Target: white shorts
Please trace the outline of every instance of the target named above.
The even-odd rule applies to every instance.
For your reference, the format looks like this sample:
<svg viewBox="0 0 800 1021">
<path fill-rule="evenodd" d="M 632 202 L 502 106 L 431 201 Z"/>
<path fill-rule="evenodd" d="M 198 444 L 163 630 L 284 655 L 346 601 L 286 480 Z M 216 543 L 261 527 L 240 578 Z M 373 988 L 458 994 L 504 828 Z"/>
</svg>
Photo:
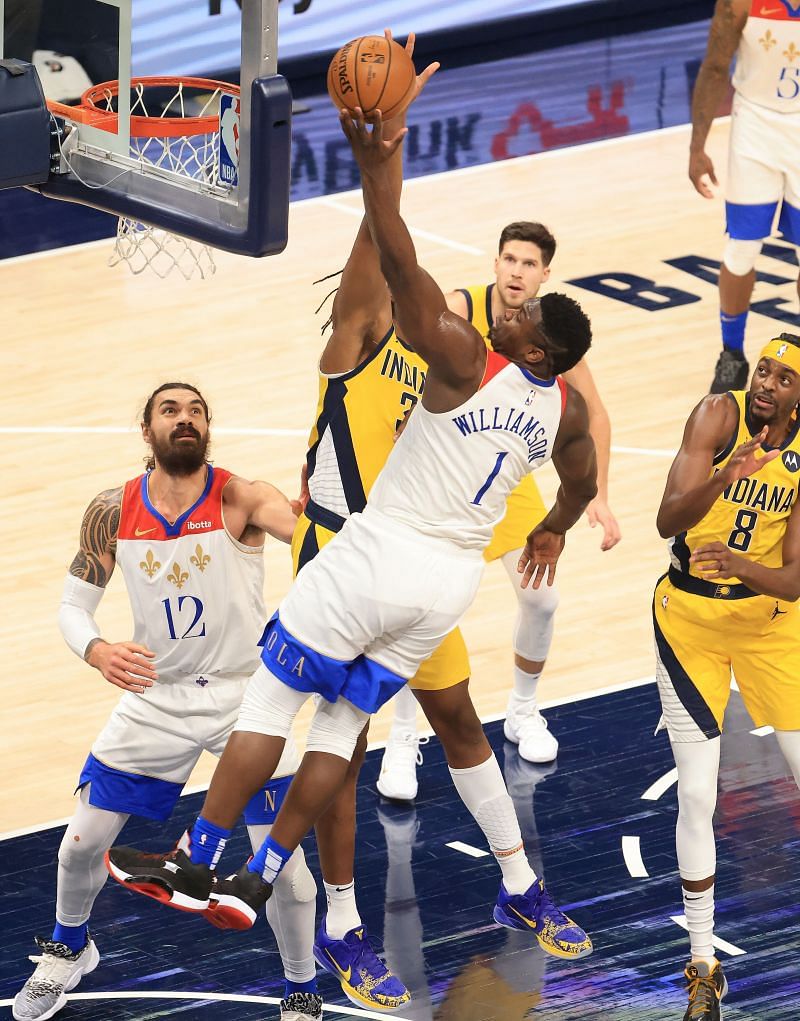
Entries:
<svg viewBox="0 0 800 1021">
<path fill-rule="evenodd" d="M 778 228 L 790 242 L 800 245 L 800 114 L 784 114 L 753 104 L 735 95 L 731 122 L 726 199 L 726 230 L 732 238 L 743 240 L 758 240 L 771 236 L 776 210 L 781 207 Z"/>
<path fill-rule="evenodd" d="M 168 698 L 160 697 L 157 704 L 148 703 L 148 696 L 125 692 L 95 741 L 80 778 L 79 787 L 91 782 L 90 803 L 98 807 L 161 819 L 168 817 L 203 750 L 220 757 L 237 720 L 240 705 L 249 677 L 216 679 L 212 676 L 204 687 L 186 684 L 172 685 Z M 291 732 L 274 777 L 290 777 L 298 767 L 299 757 Z"/>
<path fill-rule="evenodd" d="M 300 572 L 268 628 L 262 659 L 269 670 L 296 690 L 319 693 L 331 702 L 342 696 L 370 714 L 391 698 L 456 625 L 476 595 L 484 567 L 481 551 L 464 550 L 447 541 L 426 536 L 369 507 L 363 513 L 351 515 L 341 530 Z"/>
</svg>

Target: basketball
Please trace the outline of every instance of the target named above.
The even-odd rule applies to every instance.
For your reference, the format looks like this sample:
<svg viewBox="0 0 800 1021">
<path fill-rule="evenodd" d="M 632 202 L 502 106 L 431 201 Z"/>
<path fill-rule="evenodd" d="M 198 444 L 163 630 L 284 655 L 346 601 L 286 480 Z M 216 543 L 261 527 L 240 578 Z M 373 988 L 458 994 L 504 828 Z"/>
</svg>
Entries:
<svg viewBox="0 0 800 1021">
<path fill-rule="evenodd" d="M 415 84 L 416 74 L 413 62 L 401 45 L 382 36 L 364 36 L 350 41 L 338 50 L 330 63 L 327 75 L 327 86 L 330 97 L 338 109 L 344 107 L 351 111 L 360 106 L 366 115 L 379 108 L 385 121 L 402 112 L 411 100 Z"/>
</svg>

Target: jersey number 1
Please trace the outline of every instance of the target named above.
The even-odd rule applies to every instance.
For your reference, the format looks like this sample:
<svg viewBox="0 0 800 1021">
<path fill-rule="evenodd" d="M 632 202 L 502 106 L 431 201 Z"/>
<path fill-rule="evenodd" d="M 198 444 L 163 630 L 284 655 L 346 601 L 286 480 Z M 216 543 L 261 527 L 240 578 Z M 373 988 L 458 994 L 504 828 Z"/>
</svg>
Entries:
<svg viewBox="0 0 800 1021">
<path fill-rule="evenodd" d="M 496 461 L 488 477 L 471 502 L 474 505 L 479 506 L 482 499 L 491 486 L 493 482 L 499 473 L 503 462 L 509 451 L 502 451 L 497 454 Z"/>
</svg>

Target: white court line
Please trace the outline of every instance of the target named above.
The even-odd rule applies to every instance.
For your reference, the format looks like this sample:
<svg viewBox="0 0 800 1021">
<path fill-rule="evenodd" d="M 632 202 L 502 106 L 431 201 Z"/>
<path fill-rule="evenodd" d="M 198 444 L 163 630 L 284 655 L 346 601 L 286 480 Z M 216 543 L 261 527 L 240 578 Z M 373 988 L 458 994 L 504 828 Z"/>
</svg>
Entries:
<svg viewBox="0 0 800 1021">
<path fill-rule="evenodd" d="M 279 1005 L 280 999 L 273 997 L 237 994 L 194 992 L 140 991 L 134 992 L 118 991 L 89 993 L 73 993 L 67 995 L 67 1001 L 118 1000 L 130 999 L 228 1002 Z M 324 1003 L 325 1011 L 361 1018 L 386 1020 L 386 1012 L 381 1013 L 373 1012 L 353 1007 Z M 12 1006 L 14 999 L 0 1000 L 0 1007 Z M 396 1021 L 411 1021 L 393 1012 L 390 1016 Z"/>
<path fill-rule="evenodd" d="M 756 736 L 767 736 L 774 733 L 774 727 L 767 725 L 751 730 L 750 733 Z"/>
<path fill-rule="evenodd" d="M 712 937 L 712 943 L 714 947 L 732 956 L 737 956 L 746 955 L 746 951 L 722 939 L 715 934 Z M 689 931 L 685 915 L 670 916 L 672 921 L 686 931 Z"/>
<path fill-rule="evenodd" d="M 678 773 L 677 768 L 673 768 L 653 783 L 640 797 L 644 800 L 656 801 L 678 780 Z"/>
<path fill-rule="evenodd" d="M 625 863 L 630 875 L 634 878 L 648 878 L 649 874 L 644 864 L 641 852 L 639 836 L 622 836 L 622 851 Z"/>
<path fill-rule="evenodd" d="M 655 678 L 650 676 L 598 689 L 540 703 L 540 709 L 545 709 L 591 699 L 654 683 Z M 12 831 L 0 832 L 0 842 L 22 836 L 66 825 L 72 817 L 53 820 Z M 183 790 L 182 796 L 201 792 L 207 790 L 207 785 L 194 785 Z M 505 712 L 499 714 L 481 717 L 481 723 L 495 722 L 505 718 Z M 368 751 L 379 750 L 386 747 L 386 741 L 375 741 L 368 744 Z M 420 731 L 421 736 L 432 735 L 432 731 Z"/>
<path fill-rule="evenodd" d="M 579 146 L 570 146 L 483 164 L 478 164 L 411 178 L 404 182 L 404 188 L 408 190 L 430 180 L 495 172 L 500 169 L 534 160 L 563 158 L 577 151 L 624 145 L 636 140 L 667 136 L 688 131 L 688 123 L 589 142 Z M 113 237 L 35 252 L 0 260 L 0 266 L 37 260 L 60 255 L 66 252 L 76 252 L 102 246 L 110 247 Z M 334 198 L 331 194 L 296 200 L 290 203 L 290 207 L 310 205 L 325 205 Z M 361 195 L 360 189 L 351 189 L 350 191 L 334 193 L 338 199 Z M 730 117 L 717 118 L 717 122 L 730 122 Z M 472 249 L 482 254 L 480 250 Z"/>
<path fill-rule="evenodd" d="M 486 851 L 460 841 L 454 841 L 444 845 L 447 847 L 458 851 L 473 858 L 481 858 L 490 854 Z"/>
</svg>

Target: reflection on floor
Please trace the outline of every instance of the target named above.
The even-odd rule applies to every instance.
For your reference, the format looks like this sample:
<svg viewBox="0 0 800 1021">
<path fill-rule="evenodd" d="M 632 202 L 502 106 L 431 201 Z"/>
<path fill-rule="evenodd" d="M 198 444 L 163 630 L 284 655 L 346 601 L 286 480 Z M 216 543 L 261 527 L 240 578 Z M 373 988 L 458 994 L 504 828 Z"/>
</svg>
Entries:
<svg viewBox="0 0 800 1021">
<path fill-rule="evenodd" d="M 670 785 L 653 801 L 641 795 L 673 767 L 665 734 L 651 737 L 659 714 L 656 689 L 648 685 L 554 707 L 546 714 L 562 745 L 557 763 L 543 767 L 526 765 L 503 739 L 501 723 L 487 726 L 518 811 L 531 863 L 543 873 L 558 902 L 593 934 L 594 956 L 574 964 L 544 956 L 524 934 L 498 928 L 491 919 L 499 879 L 492 857 L 474 857 L 447 846 L 455 840 L 481 850 L 481 834 L 456 797 L 438 743 L 427 745 L 416 808 L 404 809 L 381 801 L 374 789 L 381 753 L 371 753 L 363 773 L 359 803 L 357 880 L 361 913 L 374 936 L 382 937 L 388 961 L 413 991 L 413 1000 L 399 1015 L 414 1021 L 515 1021 L 540 1016 L 557 1021 L 666 1021 L 682 1017 L 684 1006 L 680 975 L 688 950 L 686 935 L 671 917 L 681 914 L 674 853 L 675 785 Z M 717 933 L 730 947 L 722 954 L 731 984 L 725 1021 L 779 1021 L 796 1018 L 800 992 L 800 910 L 797 899 L 800 800 L 771 735 L 756 735 L 736 693 L 726 721 L 718 815 Z M 98 901 L 91 926 L 103 959 L 64 1011 L 64 1020 L 182 1018 L 274 1021 L 281 993 L 280 960 L 272 937 L 260 923 L 249 933 L 221 933 L 197 919 L 167 910 L 109 883 Z M 50 934 L 55 882 L 55 857 L 62 829 L 52 829 L 3 842 L 4 953 L 0 965 L 0 1006 L 6 1006 L 28 974 L 33 932 Z M 162 826 L 134 820 L 124 832 L 124 841 L 156 849 L 165 846 Z M 201 796 L 183 798 L 167 833 L 176 837 L 199 808 Z M 342 1016 L 344 1000 L 332 978 L 321 976 L 327 1016 Z M 622 838 L 639 847 L 647 878 L 632 878 L 622 852 Z M 238 832 L 225 854 L 228 865 L 238 865 L 247 850 L 244 834 Z M 318 867 L 312 846 L 308 847 L 312 871 Z"/>
</svg>

